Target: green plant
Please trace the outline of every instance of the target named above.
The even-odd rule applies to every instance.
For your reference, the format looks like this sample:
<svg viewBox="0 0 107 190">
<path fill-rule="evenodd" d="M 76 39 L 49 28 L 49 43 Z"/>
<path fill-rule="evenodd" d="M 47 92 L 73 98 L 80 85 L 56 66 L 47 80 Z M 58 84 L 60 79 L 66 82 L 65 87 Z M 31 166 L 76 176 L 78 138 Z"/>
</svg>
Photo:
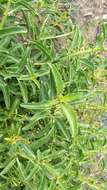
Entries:
<svg viewBox="0 0 107 190">
<path fill-rule="evenodd" d="M 106 81 L 106 59 L 103 55 L 107 50 L 104 46 L 104 42 L 106 37 L 106 25 L 102 23 L 102 30 L 95 45 L 86 43 L 78 26 L 74 26 L 72 22 L 69 14 L 71 7 L 67 10 L 62 10 L 61 5 L 59 1 L 38 0 L 38 2 L 22 0 L 13 0 L 9 1 L 0 1 L 1 21 L 0 28 L 0 189 L 5 190 L 81 190 L 85 189 L 96 190 L 102 190 L 107 188 L 106 178 L 107 162 L 106 163 L 107 140 L 107 132 L 106 128 L 100 126 L 98 120 L 100 115 L 107 110 L 106 97 L 106 86 L 104 86 Z M 101 101 L 96 101 L 99 95 Z"/>
</svg>

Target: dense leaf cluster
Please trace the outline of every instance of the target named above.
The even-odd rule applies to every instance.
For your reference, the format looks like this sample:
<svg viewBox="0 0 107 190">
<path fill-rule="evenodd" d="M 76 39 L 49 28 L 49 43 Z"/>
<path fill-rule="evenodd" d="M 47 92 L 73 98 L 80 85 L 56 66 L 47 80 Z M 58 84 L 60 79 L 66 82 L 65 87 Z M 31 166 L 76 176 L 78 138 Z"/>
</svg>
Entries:
<svg viewBox="0 0 107 190">
<path fill-rule="evenodd" d="M 87 190 L 103 190 L 107 188 L 106 178 L 107 172 L 106 154 L 107 148 L 107 129 L 100 126 L 96 119 L 101 113 L 106 111 L 106 86 L 102 86 L 106 80 L 106 58 L 102 55 L 107 52 L 104 43 L 106 36 L 106 24 L 101 24 L 101 34 L 99 35 L 95 45 L 87 43 L 83 37 L 79 28 L 72 23 L 70 16 L 70 12 L 73 8 L 69 3 L 69 9 L 61 9 L 62 2 L 56 1 L 40 0 L 36 1 L 18 0 L 8 0 L 6 1 L 0 1 L 0 13 L 1 17 L 0 30 L 0 190 Z"/>
</svg>

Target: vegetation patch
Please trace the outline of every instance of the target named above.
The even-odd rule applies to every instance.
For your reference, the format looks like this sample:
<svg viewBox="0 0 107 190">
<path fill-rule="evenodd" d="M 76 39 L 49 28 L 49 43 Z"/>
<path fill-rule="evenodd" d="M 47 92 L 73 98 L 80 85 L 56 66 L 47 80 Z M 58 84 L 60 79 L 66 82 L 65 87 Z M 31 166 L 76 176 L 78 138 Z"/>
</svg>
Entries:
<svg viewBox="0 0 107 190">
<path fill-rule="evenodd" d="M 35 1 L 27 0 L 0 0 L 0 85 L 0 190 L 93 190 L 107 190 L 107 124 L 105 121 L 107 110 L 107 55 L 106 41 L 107 35 L 107 22 L 100 22 L 100 31 L 95 43 L 88 43 L 84 38 L 79 26 L 73 23 L 70 15 L 73 8 L 69 1 L 67 8 L 63 6 L 64 1 L 42 0 Z"/>
</svg>

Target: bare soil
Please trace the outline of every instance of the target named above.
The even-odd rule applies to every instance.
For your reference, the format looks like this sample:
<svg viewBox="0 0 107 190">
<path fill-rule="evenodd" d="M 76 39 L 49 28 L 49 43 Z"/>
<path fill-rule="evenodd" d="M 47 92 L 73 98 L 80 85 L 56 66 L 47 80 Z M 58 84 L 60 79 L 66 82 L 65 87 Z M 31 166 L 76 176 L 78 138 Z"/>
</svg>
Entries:
<svg viewBox="0 0 107 190">
<path fill-rule="evenodd" d="M 103 20 L 107 21 L 107 0 L 71 0 L 72 3 L 74 7 L 74 11 L 72 11 L 71 16 L 75 23 L 79 25 L 80 25 L 81 28 L 86 38 L 91 41 L 94 42 L 98 33 L 99 33 L 99 23 Z"/>
</svg>

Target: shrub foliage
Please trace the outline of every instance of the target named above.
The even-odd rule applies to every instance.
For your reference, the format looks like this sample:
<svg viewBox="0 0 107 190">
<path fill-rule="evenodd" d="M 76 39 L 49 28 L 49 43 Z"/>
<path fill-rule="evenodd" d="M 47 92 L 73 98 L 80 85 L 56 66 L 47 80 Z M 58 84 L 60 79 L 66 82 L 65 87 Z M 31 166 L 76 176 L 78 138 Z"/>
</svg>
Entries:
<svg viewBox="0 0 107 190">
<path fill-rule="evenodd" d="M 73 7 L 68 1 L 65 6 L 63 1 L 43 0 L 34 1 L 22 0 L 0 0 L 0 12 L 1 16 L 0 31 L 0 189 L 3 190 L 87 190 L 103 190 L 107 188 L 106 175 L 107 177 L 107 164 L 106 160 L 107 142 L 107 131 L 106 126 L 101 125 L 101 115 L 106 112 L 106 94 L 107 90 L 106 85 L 106 71 L 107 65 L 105 41 L 107 36 L 106 23 L 99 22 L 101 31 L 94 44 L 90 44 L 85 40 L 79 27 L 73 24 L 70 15 Z"/>
</svg>

